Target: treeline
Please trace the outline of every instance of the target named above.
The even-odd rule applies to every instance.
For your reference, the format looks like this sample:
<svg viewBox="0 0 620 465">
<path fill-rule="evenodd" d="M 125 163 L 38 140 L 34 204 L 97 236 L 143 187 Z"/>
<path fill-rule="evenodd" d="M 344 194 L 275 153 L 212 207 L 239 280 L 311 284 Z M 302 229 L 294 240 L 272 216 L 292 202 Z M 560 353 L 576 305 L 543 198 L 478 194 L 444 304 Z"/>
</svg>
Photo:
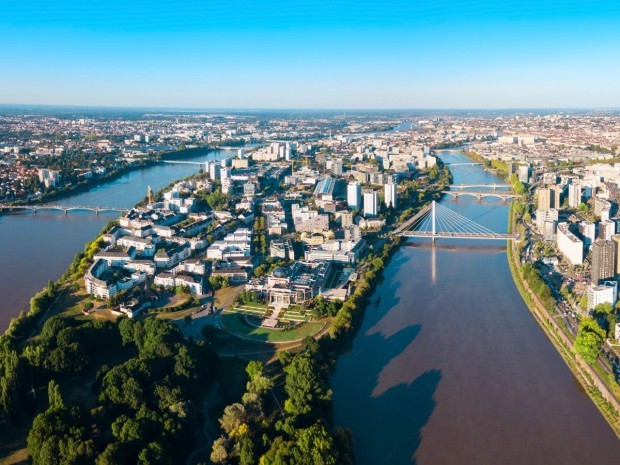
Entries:
<svg viewBox="0 0 620 465">
<path fill-rule="evenodd" d="M 555 304 L 555 299 L 548 285 L 542 278 L 538 269 L 535 268 L 531 263 L 527 263 L 522 268 L 523 275 L 530 288 L 537 296 L 543 305 L 547 308 L 552 308 Z"/>
<path fill-rule="evenodd" d="M 362 316 L 364 308 L 370 293 L 374 288 L 375 283 L 391 256 L 403 240 L 399 237 L 392 237 L 385 244 L 380 254 L 369 254 L 364 265 L 362 265 L 362 273 L 356 285 L 355 291 L 350 295 L 338 311 L 330 329 L 330 335 L 333 340 L 350 332 L 357 320 Z"/>
<path fill-rule="evenodd" d="M 72 464 L 123 465 L 169 464 L 178 463 L 179 456 L 190 448 L 195 429 L 200 427 L 199 397 L 212 378 L 216 365 L 217 357 L 207 342 L 186 342 L 175 325 L 166 321 L 150 318 L 143 322 L 123 318 L 118 324 L 90 322 L 80 324 L 75 320 L 52 318 L 45 325 L 39 342 L 24 357 L 40 382 L 48 380 L 49 407 L 35 417 L 27 442 L 32 465 Z M 65 401 L 55 375 L 62 373 L 83 373 L 90 364 L 90 359 L 100 351 L 122 353 L 124 361 L 114 366 L 102 365 L 97 371 L 92 384 L 90 408 Z"/>
<path fill-rule="evenodd" d="M 247 367 L 248 382 L 241 402 L 228 405 L 219 421 L 223 434 L 212 446 L 211 461 L 216 464 L 263 465 L 343 465 L 352 464 L 350 434 L 331 425 L 332 410 L 331 399 L 332 393 L 328 385 L 328 380 L 331 356 L 327 344 L 307 338 L 303 351 L 295 356 L 286 351 L 279 353 L 278 369 L 284 372 L 283 393 L 285 397 L 284 406 L 274 405 L 275 399 L 271 394 L 275 382 L 260 362 L 250 362 Z"/>
</svg>

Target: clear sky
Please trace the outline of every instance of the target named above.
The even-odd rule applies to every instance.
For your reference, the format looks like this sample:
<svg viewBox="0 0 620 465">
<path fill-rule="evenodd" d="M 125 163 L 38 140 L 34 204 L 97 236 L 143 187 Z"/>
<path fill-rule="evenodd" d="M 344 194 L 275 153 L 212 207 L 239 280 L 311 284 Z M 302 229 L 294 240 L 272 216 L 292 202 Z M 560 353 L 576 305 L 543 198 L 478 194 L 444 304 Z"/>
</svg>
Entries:
<svg viewBox="0 0 620 465">
<path fill-rule="evenodd" d="M 620 108 L 620 1 L 576 0 L 479 0 L 355 0 L 264 1 L 260 0 L 123 0 L 0 0 L 0 103 L 213 108 L 560 108 Z"/>
</svg>

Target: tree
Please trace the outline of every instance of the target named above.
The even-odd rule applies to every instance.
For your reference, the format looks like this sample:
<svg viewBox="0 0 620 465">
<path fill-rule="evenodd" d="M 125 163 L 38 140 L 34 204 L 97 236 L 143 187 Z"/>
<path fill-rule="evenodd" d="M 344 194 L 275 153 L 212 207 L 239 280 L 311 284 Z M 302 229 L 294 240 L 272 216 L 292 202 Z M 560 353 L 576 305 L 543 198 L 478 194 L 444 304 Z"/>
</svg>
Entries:
<svg viewBox="0 0 620 465">
<path fill-rule="evenodd" d="M 594 319 L 589 317 L 581 320 L 577 336 L 575 340 L 575 349 L 583 358 L 588 364 L 594 364 L 599 356 L 605 340 L 605 332 Z"/>
<path fill-rule="evenodd" d="M 228 439 L 224 437 L 220 437 L 214 441 L 210 458 L 213 463 L 218 464 L 223 464 L 227 462 L 228 458 Z"/>
<path fill-rule="evenodd" d="M 229 436 L 232 436 L 238 428 L 248 420 L 244 404 L 234 403 L 225 407 L 224 412 L 219 421 L 222 428 Z"/>
<path fill-rule="evenodd" d="M 141 450 L 138 456 L 138 465 L 162 465 L 169 464 L 172 462 L 170 458 L 166 453 L 162 445 L 157 442 L 150 442 L 147 447 Z"/>
<path fill-rule="evenodd" d="M 226 276 L 216 275 L 212 275 L 209 279 L 209 281 L 214 290 L 225 288 L 230 286 L 230 279 Z"/>
<path fill-rule="evenodd" d="M 48 385 L 48 389 L 49 407 L 50 410 L 63 409 L 65 406 L 60 390 L 59 385 L 53 380 L 51 380 Z"/>
<path fill-rule="evenodd" d="M 288 366 L 284 370 L 286 373 L 286 380 L 285 389 L 289 397 L 285 402 L 285 410 L 290 414 L 294 416 L 313 414 L 318 414 L 322 403 L 331 398 L 331 392 L 327 387 L 326 383 L 319 373 L 319 367 L 315 359 L 305 353 L 296 356 Z"/>
</svg>

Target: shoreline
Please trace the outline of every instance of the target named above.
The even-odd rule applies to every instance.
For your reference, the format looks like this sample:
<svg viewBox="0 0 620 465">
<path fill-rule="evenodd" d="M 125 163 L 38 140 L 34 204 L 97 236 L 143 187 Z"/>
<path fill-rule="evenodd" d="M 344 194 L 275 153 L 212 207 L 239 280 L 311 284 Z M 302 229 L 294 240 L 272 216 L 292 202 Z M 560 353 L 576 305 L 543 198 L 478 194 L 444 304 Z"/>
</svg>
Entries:
<svg viewBox="0 0 620 465">
<path fill-rule="evenodd" d="M 181 159 L 187 156 L 199 155 L 201 151 L 206 151 L 205 156 L 219 149 L 208 146 L 194 148 L 168 152 L 165 152 L 155 158 L 143 159 L 139 163 L 128 165 L 105 174 L 101 176 L 91 178 L 80 184 L 75 185 L 52 194 L 45 194 L 38 198 L 29 201 L 25 199 L 18 199 L 7 203 L 18 209 L 23 205 L 39 205 L 65 199 L 88 191 L 99 186 L 116 180 L 126 174 L 160 165 L 165 160 L 176 160 Z M 1 210 L 0 215 L 10 214 L 11 212 L 7 210 Z"/>
</svg>

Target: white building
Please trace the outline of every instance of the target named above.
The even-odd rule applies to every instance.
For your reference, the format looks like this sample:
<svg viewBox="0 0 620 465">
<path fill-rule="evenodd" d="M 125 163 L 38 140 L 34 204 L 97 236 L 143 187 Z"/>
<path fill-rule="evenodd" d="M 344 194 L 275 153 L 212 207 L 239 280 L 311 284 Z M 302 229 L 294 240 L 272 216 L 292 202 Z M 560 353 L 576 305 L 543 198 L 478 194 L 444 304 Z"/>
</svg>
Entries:
<svg viewBox="0 0 620 465">
<path fill-rule="evenodd" d="M 330 261 L 346 263 L 354 263 L 359 257 L 365 246 L 365 242 L 362 238 L 358 240 L 331 240 L 317 246 L 314 246 L 305 252 L 305 260 L 312 262 L 315 261 Z"/>
<path fill-rule="evenodd" d="M 596 225 L 589 221 L 585 220 L 578 224 L 578 229 L 584 240 L 583 240 L 586 251 L 589 251 L 591 246 L 594 241 L 596 237 Z"/>
<path fill-rule="evenodd" d="M 364 202 L 364 216 L 371 217 L 378 215 L 378 196 L 376 191 L 365 191 L 363 196 Z"/>
<path fill-rule="evenodd" d="M 46 188 L 47 187 L 56 187 L 59 182 L 59 173 L 60 172 L 46 169 L 39 169 L 38 173 L 40 182 L 44 184 Z"/>
<path fill-rule="evenodd" d="M 559 224 L 558 223 L 556 241 L 557 245 L 560 251 L 572 265 L 581 265 L 583 262 L 583 242 L 570 231 L 567 223 L 564 222 Z"/>
<path fill-rule="evenodd" d="M 155 276 L 154 283 L 165 287 L 172 287 L 181 286 L 189 288 L 190 293 L 198 295 L 202 295 L 203 291 L 202 278 L 185 275 L 177 275 L 166 273 L 161 273 Z"/>
<path fill-rule="evenodd" d="M 350 182 L 347 187 L 347 203 L 350 209 L 357 210 L 361 210 L 361 185 L 356 182 Z"/>
<path fill-rule="evenodd" d="M 545 233 L 545 222 L 551 221 L 557 223 L 559 217 L 559 213 L 557 209 L 553 209 L 545 210 L 538 209 L 535 213 L 536 217 L 536 224 L 537 228 L 540 233 Z"/>
<path fill-rule="evenodd" d="M 600 304 L 609 303 L 613 306 L 615 305 L 617 298 L 617 289 L 615 286 L 605 285 L 590 285 L 587 290 L 588 311 L 592 310 Z"/>
<path fill-rule="evenodd" d="M 599 238 L 610 241 L 616 232 L 616 223 L 613 221 L 608 219 L 606 220 L 602 220 L 599 224 Z"/>
<path fill-rule="evenodd" d="M 568 203 L 571 208 L 578 208 L 579 204 L 581 203 L 582 191 L 581 185 L 578 183 L 572 183 L 568 185 Z"/>
<path fill-rule="evenodd" d="M 385 196 L 384 200 L 386 207 L 391 208 L 389 207 L 396 208 L 397 204 L 397 185 L 394 183 L 389 183 L 384 185 L 384 192 Z"/>
</svg>

